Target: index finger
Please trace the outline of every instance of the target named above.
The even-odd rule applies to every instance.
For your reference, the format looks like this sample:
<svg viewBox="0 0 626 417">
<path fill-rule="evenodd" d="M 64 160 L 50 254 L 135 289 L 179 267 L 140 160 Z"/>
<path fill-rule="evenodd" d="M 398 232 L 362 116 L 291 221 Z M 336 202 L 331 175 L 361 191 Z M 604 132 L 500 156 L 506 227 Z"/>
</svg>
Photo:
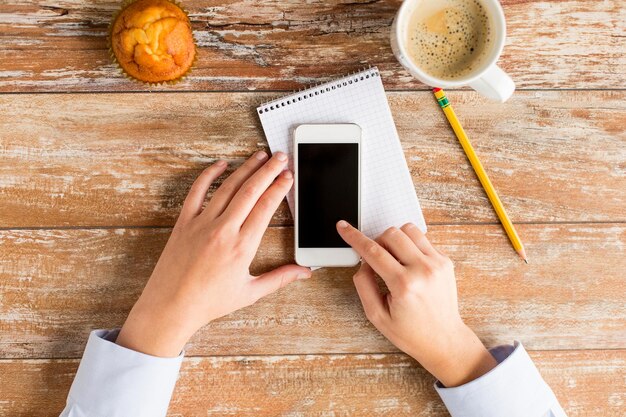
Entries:
<svg viewBox="0 0 626 417">
<path fill-rule="evenodd" d="M 268 227 L 274 214 L 282 201 L 290 190 L 293 183 L 293 176 L 290 170 L 285 170 L 280 174 L 276 180 L 259 199 L 242 226 L 241 229 L 242 234 L 253 240 L 256 248 L 260 244 L 261 238 Z"/>
<path fill-rule="evenodd" d="M 342 239 L 352 247 L 378 274 L 389 286 L 389 280 L 396 276 L 404 271 L 404 267 L 386 250 L 379 244 L 365 235 L 345 221 L 342 220 L 337 223 L 337 230 Z"/>
<path fill-rule="evenodd" d="M 228 206 L 223 213 L 226 218 L 230 218 L 235 221 L 238 225 L 242 225 L 263 193 L 270 187 L 276 178 L 283 170 L 287 164 L 287 155 L 283 153 L 279 152 L 261 167 L 245 182 L 234 196 Z"/>
</svg>

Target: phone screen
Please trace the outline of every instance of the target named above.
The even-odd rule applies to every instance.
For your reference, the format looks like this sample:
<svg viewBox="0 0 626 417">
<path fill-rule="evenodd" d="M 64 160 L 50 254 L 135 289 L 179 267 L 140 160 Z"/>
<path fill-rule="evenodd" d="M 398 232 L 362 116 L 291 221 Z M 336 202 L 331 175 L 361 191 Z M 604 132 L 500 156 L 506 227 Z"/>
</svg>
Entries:
<svg viewBox="0 0 626 417">
<path fill-rule="evenodd" d="M 343 219 L 347 221 L 355 227 L 358 227 L 359 194 L 358 190 L 359 178 L 359 143 L 299 143 L 298 148 L 298 204 L 299 210 L 298 217 L 299 225 L 298 242 L 300 248 L 326 248 L 349 247 L 338 234 L 336 230 L 336 222 Z"/>
</svg>

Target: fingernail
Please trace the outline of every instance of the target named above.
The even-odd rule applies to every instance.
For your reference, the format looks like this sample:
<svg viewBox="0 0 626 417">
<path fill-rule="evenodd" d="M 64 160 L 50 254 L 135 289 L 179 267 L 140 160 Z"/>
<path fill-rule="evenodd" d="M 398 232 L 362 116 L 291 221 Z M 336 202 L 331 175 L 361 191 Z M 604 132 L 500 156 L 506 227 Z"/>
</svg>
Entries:
<svg viewBox="0 0 626 417">
<path fill-rule="evenodd" d="M 226 166 L 227 162 L 223 160 L 220 160 L 215 163 L 216 166 L 221 167 Z"/>
<path fill-rule="evenodd" d="M 348 226 L 348 222 L 344 221 L 345 220 L 340 220 L 337 224 L 339 228 L 347 228 Z"/>
<path fill-rule="evenodd" d="M 258 151 L 255 155 L 256 159 L 261 160 L 261 161 L 267 159 L 268 155 L 266 152 L 262 151 Z"/>
<path fill-rule="evenodd" d="M 276 156 L 279 161 L 283 161 L 283 162 L 287 160 L 287 156 L 286 154 L 282 152 L 278 152 L 276 155 Z"/>
<path fill-rule="evenodd" d="M 311 277 L 311 273 L 310 271 L 308 272 L 304 272 L 297 275 L 297 279 L 300 280 L 307 279 Z"/>
<path fill-rule="evenodd" d="M 293 176 L 292 172 L 288 170 L 286 170 L 281 173 L 281 174 L 283 178 L 287 179 L 291 179 Z"/>
</svg>

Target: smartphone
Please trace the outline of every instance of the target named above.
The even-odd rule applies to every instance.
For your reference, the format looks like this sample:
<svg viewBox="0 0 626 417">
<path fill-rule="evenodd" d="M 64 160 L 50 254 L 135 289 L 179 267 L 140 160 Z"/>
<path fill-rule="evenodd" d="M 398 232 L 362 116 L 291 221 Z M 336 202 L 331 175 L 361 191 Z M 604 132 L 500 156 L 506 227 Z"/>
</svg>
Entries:
<svg viewBox="0 0 626 417">
<path fill-rule="evenodd" d="M 353 266 L 359 262 L 359 256 L 339 235 L 336 229 L 336 223 L 341 219 L 360 229 L 361 195 L 361 128 L 355 124 L 304 124 L 297 127 L 294 131 L 295 210 L 295 260 L 299 265 L 311 267 L 338 266 Z"/>
</svg>

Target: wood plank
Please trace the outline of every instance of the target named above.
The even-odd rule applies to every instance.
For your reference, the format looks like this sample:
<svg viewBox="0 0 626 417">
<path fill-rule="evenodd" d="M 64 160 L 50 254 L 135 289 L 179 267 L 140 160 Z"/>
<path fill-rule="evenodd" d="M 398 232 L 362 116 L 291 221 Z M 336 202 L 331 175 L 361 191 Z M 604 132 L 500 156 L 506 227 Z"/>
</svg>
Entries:
<svg viewBox="0 0 626 417">
<path fill-rule="evenodd" d="M 168 94 L 28 95 L 0 95 L 0 227 L 103 226 L 172 226 L 190 184 L 201 169 L 218 158 L 230 159 L 234 165 L 266 144 L 254 107 L 274 95 L 254 93 Z M 575 91 L 518 92 L 505 106 L 489 102 L 470 92 L 453 92 L 449 94 L 514 222 L 537 222 L 626 221 L 626 133 L 626 91 L 585 92 Z M 389 99 L 416 188 L 428 223 L 498 222 L 495 214 L 458 143 L 430 92 L 389 94 Z M 274 220 L 274 224 L 292 224 L 284 205 Z"/>
<path fill-rule="evenodd" d="M 516 256 L 499 226 L 432 226 L 428 235 L 455 261 L 462 313 L 468 324 L 490 345 L 520 340 L 533 350 L 626 348 L 626 314 L 623 301 L 626 260 L 623 255 L 626 227 L 623 223 L 602 225 L 522 225 L 520 229 L 531 261 L 527 266 Z M 120 327 L 148 277 L 169 234 L 169 229 L 90 229 L 86 230 L 12 230 L 0 232 L 0 349 L 3 358 L 79 357 L 90 329 Z M 197 334 L 188 347 L 189 355 L 224 355 L 389 352 L 397 351 L 365 319 L 351 279 L 354 269 L 329 268 L 317 271 L 311 280 L 296 283 L 250 307 L 213 322 Z M 252 271 L 261 272 L 292 260 L 292 228 L 271 228 L 266 234 Z"/>
<path fill-rule="evenodd" d="M 432 386 L 434 379 L 411 359 L 401 354 L 381 355 L 317 355 L 295 356 L 187 358 L 184 362 L 168 415 L 175 416 L 266 416 L 287 415 L 310 416 L 448 416 L 447 412 Z M 531 352 L 532 358 L 570 417 L 588 416 L 621 417 L 626 396 L 624 377 L 626 369 L 626 351 L 604 351 Z M 69 387 L 78 364 L 78 360 L 2 360 L 0 364 L 0 372 L 7 379 L 0 386 L 0 414 L 14 416 L 57 416 L 63 407 Z"/>
<path fill-rule="evenodd" d="M 188 9 L 199 49 L 197 65 L 187 81 L 161 90 L 200 90 L 293 89 L 369 65 L 379 65 L 385 75 L 388 89 L 426 88 L 409 76 L 394 59 L 389 43 L 390 25 L 401 0 L 361 1 L 270 1 L 242 0 L 216 1 L 186 0 L 183 5 Z M 106 40 L 108 23 L 119 6 L 118 0 L 65 0 L 38 2 L 19 0 L 5 0 L 0 5 L 0 91 L 133 91 L 153 89 L 124 79 L 109 58 Z M 519 88 L 601 88 L 626 86 L 626 54 L 622 44 L 626 26 L 626 12 L 620 0 L 569 0 L 502 0 L 508 23 L 508 39 L 500 65 L 512 75 Z"/>
</svg>

